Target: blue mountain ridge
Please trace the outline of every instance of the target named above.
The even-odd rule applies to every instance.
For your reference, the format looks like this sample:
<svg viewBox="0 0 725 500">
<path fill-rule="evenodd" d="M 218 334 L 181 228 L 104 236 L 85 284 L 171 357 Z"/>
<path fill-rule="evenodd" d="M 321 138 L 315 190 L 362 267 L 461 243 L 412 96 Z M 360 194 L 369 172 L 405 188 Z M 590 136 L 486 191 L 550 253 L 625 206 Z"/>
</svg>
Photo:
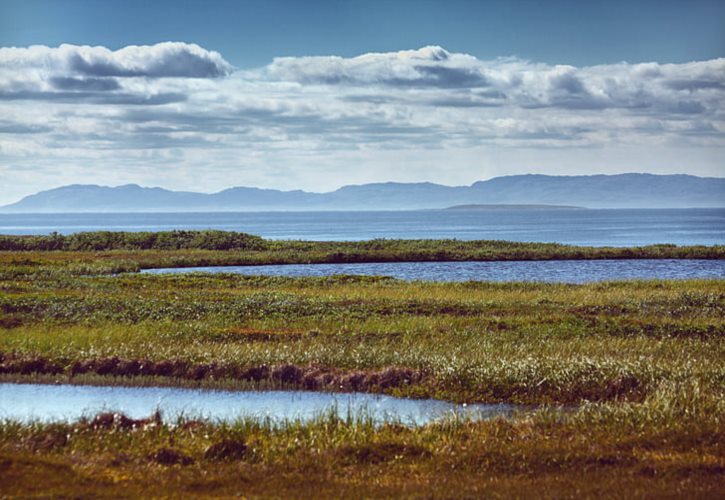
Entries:
<svg viewBox="0 0 725 500">
<path fill-rule="evenodd" d="M 656 208 L 725 207 L 725 178 L 707 178 L 681 174 L 665 175 L 631 173 L 617 175 L 555 176 L 535 174 L 504 176 L 476 182 L 469 186 L 447 186 L 428 182 L 414 183 L 387 182 L 345 186 L 331 192 L 317 193 L 298 190 L 286 191 L 248 187 L 234 187 L 212 194 L 168 190 L 157 187 L 146 187 L 130 184 L 115 187 L 74 184 L 40 192 L 26 197 L 17 202 L 0 208 L 2 212 L 42 213 L 47 212 L 158 212 L 191 211 L 340 210 L 404 210 L 445 208 L 458 205 L 494 204 L 572 205 L 590 208 Z"/>
</svg>

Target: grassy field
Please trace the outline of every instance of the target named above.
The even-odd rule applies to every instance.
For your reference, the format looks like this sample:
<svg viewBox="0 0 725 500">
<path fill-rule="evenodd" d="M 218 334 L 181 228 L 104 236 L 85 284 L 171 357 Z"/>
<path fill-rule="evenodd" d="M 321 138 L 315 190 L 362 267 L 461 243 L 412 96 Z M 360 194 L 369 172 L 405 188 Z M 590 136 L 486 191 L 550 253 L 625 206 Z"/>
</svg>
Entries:
<svg viewBox="0 0 725 500">
<path fill-rule="evenodd" d="M 0 494 L 26 496 L 248 495 L 253 496 L 561 496 L 716 497 L 725 491 L 724 409 L 725 402 L 725 282 L 721 280 L 620 282 L 579 285 L 515 283 L 410 283 L 375 277 L 271 278 L 230 275 L 107 275 L 114 272 L 155 266 L 285 261 L 322 261 L 334 252 L 367 254 L 360 248 L 374 243 L 324 244 L 284 243 L 310 247 L 309 253 L 287 249 L 204 249 L 24 250 L 0 252 L 0 380 L 120 384 L 163 384 L 218 387 L 280 387 L 313 390 L 356 390 L 469 402 L 507 402 L 542 405 L 540 410 L 514 419 L 477 422 L 451 421 L 413 429 L 392 424 L 378 429 L 365 420 L 342 421 L 326 416 L 313 423 L 278 425 L 248 422 L 217 426 L 193 421 L 168 424 L 99 420 L 68 424 L 0 424 Z M 539 245 L 492 243 L 397 243 L 409 250 L 383 250 L 402 261 L 406 251 L 428 255 L 460 244 L 462 255 L 519 255 L 521 251 L 542 252 Z M 664 247 L 669 252 L 722 258 L 721 246 L 696 250 Z M 564 247 L 558 255 L 554 258 L 589 250 Z M 557 405 L 567 405 L 572 411 L 556 411 Z"/>
</svg>

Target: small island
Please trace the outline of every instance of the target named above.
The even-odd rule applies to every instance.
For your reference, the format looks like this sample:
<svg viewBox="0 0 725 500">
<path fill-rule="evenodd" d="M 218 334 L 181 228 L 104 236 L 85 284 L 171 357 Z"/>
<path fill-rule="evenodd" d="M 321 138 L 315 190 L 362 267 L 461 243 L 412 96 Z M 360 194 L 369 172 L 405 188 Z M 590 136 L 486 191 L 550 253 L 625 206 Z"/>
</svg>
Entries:
<svg viewBox="0 0 725 500">
<path fill-rule="evenodd" d="M 445 208 L 445 210 L 474 210 L 478 211 L 489 210 L 587 210 L 587 207 L 564 205 L 534 204 L 464 204 L 462 205 L 457 205 Z"/>
</svg>

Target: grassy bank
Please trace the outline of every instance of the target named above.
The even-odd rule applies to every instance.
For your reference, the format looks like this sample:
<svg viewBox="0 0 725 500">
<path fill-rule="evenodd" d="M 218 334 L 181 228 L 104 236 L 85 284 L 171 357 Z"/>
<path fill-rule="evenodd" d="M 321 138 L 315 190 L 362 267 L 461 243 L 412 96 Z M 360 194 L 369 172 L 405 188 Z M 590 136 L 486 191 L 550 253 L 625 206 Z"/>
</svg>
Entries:
<svg viewBox="0 0 725 500">
<path fill-rule="evenodd" d="M 22 426 L 10 423 L 0 424 L 0 464 L 3 480 L 0 489 L 6 495 L 57 497 L 147 497 L 234 496 L 312 498 L 341 497 L 524 497 L 551 498 L 574 497 L 667 497 L 712 498 L 722 494 L 723 467 L 722 428 L 715 414 L 723 409 L 711 400 L 687 401 L 674 392 L 646 405 L 592 405 L 564 418 L 544 412 L 517 421 L 451 422 L 410 429 L 392 424 L 378 429 L 363 421 L 343 421 L 324 417 L 313 423 L 277 426 L 248 422 L 217 426 L 190 421 L 169 425 L 140 425 L 134 428 L 117 419 L 116 423 L 104 417 L 83 423 Z"/>
<path fill-rule="evenodd" d="M 725 259 L 725 246 L 694 246 L 656 245 L 629 248 L 607 247 L 582 247 L 549 243 L 525 243 L 501 241 L 413 240 L 392 240 L 384 239 L 348 242 L 273 241 L 246 234 L 217 231 L 172 231 L 155 233 L 99 232 L 41 236 L 0 236 L 0 266 L 18 268 L 21 272 L 41 266 L 61 268 L 72 274 L 110 273 L 156 267 L 184 267 L 218 265 L 249 265 L 272 264 L 451 261 L 606 259 Z"/>
<path fill-rule="evenodd" d="M 40 251 L 0 252 L 0 380 L 42 380 L 133 384 L 163 384 L 233 388 L 278 387 L 320 390 L 358 390 L 463 401 L 578 405 L 578 410 L 559 415 L 545 410 L 513 421 L 453 422 L 412 429 L 393 426 L 377 429 L 365 422 L 343 422 L 331 419 L 279 427 L 249 422 L 218 426 L 203 423 L 151 424 L 133 428 L 117 424 L 0 425 L 1 493 L 67 496 L 205 495 L 338 496 L 424 495 L 577 496 L 712 496 L 722 492 L 725 459 L 722 415 L 725 408 L 725 300 L 724 280 L 619 282 L 578 285 L 515 283 L 411 283 L 376 277 L 281 278 L 228 275 L 87 275 L 94 272 L 213 259 L 269 258 L 273 250 L 115 250 L 88 252 Z"/>
</svg>

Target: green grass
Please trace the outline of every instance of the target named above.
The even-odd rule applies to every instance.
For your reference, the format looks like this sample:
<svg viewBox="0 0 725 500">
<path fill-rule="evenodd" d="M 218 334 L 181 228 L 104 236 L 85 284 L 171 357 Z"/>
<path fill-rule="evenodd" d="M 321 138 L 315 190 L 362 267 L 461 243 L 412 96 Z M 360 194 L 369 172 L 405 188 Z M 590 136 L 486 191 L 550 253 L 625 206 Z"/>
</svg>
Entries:
<svg viewBox="0 0 725 500">
<path fill-rule="evenodd" d="M 0 252 L 0 380 L 51 380 L 90 383 L 250 388 L 351 389 L 463 401 L 574 405 L 575 410 L 559 413 L 545 409 L 510 421 L 448 422 L 413 429 L 323 418 L 313 423 L 277 426 L 248 421 L 225 425 L 189 424 L 152 426 L 145 429 L 93 428 L 79 424 L 0 424 L 0 492 L 7 495 L 78 496 L 198 495 L 315 496 L 711 496 L 721 495 L 725 462 L 723 420 L 725 401 L 725 280 L 611 282 L 579 285 L 516 283 L 412 283 L 373 277 L 282 278 L 230 275 L 89 275 L 159 265 L 267 259 L 278 250 L 226 252 L 206 250 L 115 250 L 95 252 L 36 251 Z M 226 439 L 245 443 L 247 452 L 231 461 L 218 461 L 207 448 Z"/>
<path fill-rule="evenodd" d="M 584 285 L 463 283 L 408 283 L 387 279 L 342 277 L 297 279 L 249 277 L 233 275 L 125 275 L 114 277 L 65 277 L 57 280 L 19 279 L 3 283 L 7 291 L 0 298 L 1 323 L 6 327 L 0 341 L 4 371 L 26 373 L 38 359 L 47 365 L 45 372 L 156 375 L 171 372 L 184 379 L 197 378 L 198 369 L 207 370 L 206 377 L 239 379 L 252 369 L 290 365 L 342 374 L 357 372 L 371 373 L 398 366 L 415 372 L 416 383 L 385 384 L 369 388 L 467 401 L 568 402 L 625 397 L 639 399 L 663 380 L 679 377 L 682 370 L 711 384 L 721 383 L 725 302 L 721 281 L 603 283 Z M 128 369 L 128 360 L 146 361 L 147 371 Z M 154 371 L 151 363 L 176 362 L 175 368 Z M 303 373 L 287 381 L 304 386 Z"/>
<path fill-rule="evenodd" d="M 679 246 L 666 244 L 629 248 L 607 247 L 581 247 L 551 243 L 526 243 L 502 241 L 418 240 L 381 239 L 351 242 L 272 241 L 243 233 L 213 231 L 113 232 L 103 231 L 66 235 L 54 234 L 46 236 L 0 236 L 0 261 L 12 267 L 4 274 L 24 272 L 40 265 L 61 267 L 70 274 L 112 273 L 154 267 L 184 267 L 214 265 L 241 265 L 307 263 L 341 263 L 427 261 L 551 260 L 556 259 L 649 259 L 682 258 L 725 259 L 725 246 Z"/>
</svg>

